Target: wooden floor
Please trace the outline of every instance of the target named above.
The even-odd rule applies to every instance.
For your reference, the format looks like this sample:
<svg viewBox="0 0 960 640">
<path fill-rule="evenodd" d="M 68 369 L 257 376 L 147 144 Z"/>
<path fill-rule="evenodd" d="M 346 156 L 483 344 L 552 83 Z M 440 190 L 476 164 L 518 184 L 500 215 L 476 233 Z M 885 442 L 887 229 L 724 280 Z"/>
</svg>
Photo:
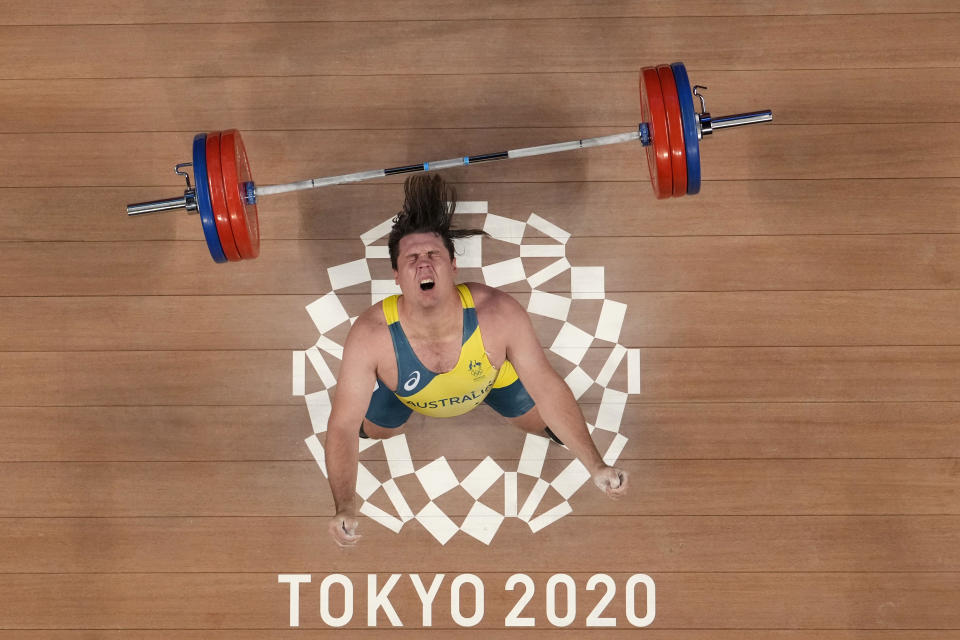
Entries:
<svg viewBox="0 0 960 640">
<path fill-rule="evenodd" d="M 343 637 L 545 638 L 559 636 L 672 640 L 927 640 L 960 637 L 960 40 L 960 5 L 951 0 L 663 1 L 277 0 L 109 2 L 0 1 L 0 582 L 0 640 L 174 639 L 277 639 L 328 636 L 333 619 L 352 612 Z M 618 432 L 629 440 L 618 462 L 632 474 L 630 496 L 613 503 L 587 486 L 568 499 L 573 512 L 536 533 L 518 518 L 506 518 L 489 545 L 461 533 L 442 544 L 417 520 L 395 532 L 364 516 L 357 550 L 336 549 L 325 531 L 333 502 L 308 444 L 318 424 L 304 397 L 321 386 L 310 370 L 299 393 L 290 368 L 319 338 L 306 307 L 332 290 L 328 268 L 365 258 L 360 236 L 394 214 L 402 197 L 398 178 L 264 199 L 260 205 L 263 246 L 259 260 L 220 266 L 210 261 L 196 217 L 176 213 L 127 220 L 125 203 L 179 195 L 184 185 L 172 165 L 187 161 L 194 132 L 240 128 L 259 185 L 626 131 L 640 121 L 636 75 L 641 66 L 684 60 L 714 115 L 771 108 L 775 123 L 720 133 L 703 142 L 703 190 L 698 197 L 655 201 L 640 147 L 623 145 L 449 171 L 463 198 L 506 218 L 527 221 L 531 212 L 571 234 L 564 251 L 571 266 L 604 268 L 602 297 L 628 305 L 618 344 L 639 355 L 639 379 L 619 369 L 609 385 L 629 394 Z M 505 469 L 516 468 L 523 439 L 483 409 L 454 422 L 414 418 L 408 439 L 416 466 L 443 456 L 460 481 L 487 455 Z M 595 378 L 615 344 L 595 339 L 581 364 Z M 573 301 L 569 323 L 595 327 L 600 300 Z M 474 503 L 460 493 L 437 501 L 459 523 Z M 337 293 L 350 314 L 370 303 L 369 294 L 348 286 Z M 604 409 L 603 387 L 595 384 L 579 398 L 588 417 Z M 537 315 L 536 327 L 548 349 L 562 322 Z M 371 622 L 367 608 L 395 573 L 400 578 Z M 543 476 L 557 476 L 569 455 L 553 446 Z M 544 292 L 570 297 L 567 274 L 543 285 Z M 532 288 L 520 281 L 503 287 L 528 305 Z M 484 263 L 519 255 L 492 242 Z M 442 574 L 431 608 L 417 594 Z M 388 456 L 376 448 L 364 463 L 382 471 Z M 529 575 L 531 587 L 506 588 L 512 574 Z M 286 579 L 309 575 L 294 600 Z M 551 359 L 565 377 L 574 365 L 551 351 Z M 496 485 L 490 505 L 504 505 L 506 488 Z M 519 478 L 521 497 L 532 490 L 533 478 Z M 656 592 L 630 582 L 649 575 Z M 344 581 L 353 589 L 352 611 L 346 608 Z"/>
</svg>

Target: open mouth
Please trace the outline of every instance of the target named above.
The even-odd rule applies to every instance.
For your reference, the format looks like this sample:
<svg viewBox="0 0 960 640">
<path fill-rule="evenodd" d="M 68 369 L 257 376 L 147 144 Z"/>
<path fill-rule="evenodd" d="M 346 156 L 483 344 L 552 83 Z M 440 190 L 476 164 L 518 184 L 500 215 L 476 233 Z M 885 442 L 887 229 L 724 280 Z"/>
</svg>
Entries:
<svg viewBox="0 0 960 640">
<path fill-rule="evenodd" d="M 420 289 L 424 291 L 431 290 L 435 285 L 433 279 L 427 278 L 420 281 Z"/>
</svg>

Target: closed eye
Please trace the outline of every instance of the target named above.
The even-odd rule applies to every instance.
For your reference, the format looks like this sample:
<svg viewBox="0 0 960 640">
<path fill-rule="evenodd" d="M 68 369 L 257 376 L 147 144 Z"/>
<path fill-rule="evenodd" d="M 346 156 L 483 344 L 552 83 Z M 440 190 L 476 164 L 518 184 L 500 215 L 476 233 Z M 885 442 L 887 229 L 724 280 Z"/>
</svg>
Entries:
<svg viewBox="0 0 960 640">
<path fill-rule="evenodd" d="M 441 258 L 443 256 L 439 250 L 432 250 L 425 254 L 430 261 L 435 261 Z M 412 254 L 406 259 L 410 264 L 415 263 L 419 258 L 420 254 Z"/>
</svg>

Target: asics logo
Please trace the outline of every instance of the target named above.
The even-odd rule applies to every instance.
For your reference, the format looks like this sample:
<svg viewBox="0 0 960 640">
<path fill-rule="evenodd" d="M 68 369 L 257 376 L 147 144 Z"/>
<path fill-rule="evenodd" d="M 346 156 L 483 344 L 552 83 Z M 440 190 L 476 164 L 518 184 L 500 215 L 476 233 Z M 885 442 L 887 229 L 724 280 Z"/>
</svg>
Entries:
<svg viewBox="0 0 960 640">
<path fill-rule="evenodd" d="M 412 373 L 409 379 L 405 382 L 403 386 L 406 391 L 411 391 L 419 385 L 420 381 L 421 375 L 419 370 Z"/>
</svg>

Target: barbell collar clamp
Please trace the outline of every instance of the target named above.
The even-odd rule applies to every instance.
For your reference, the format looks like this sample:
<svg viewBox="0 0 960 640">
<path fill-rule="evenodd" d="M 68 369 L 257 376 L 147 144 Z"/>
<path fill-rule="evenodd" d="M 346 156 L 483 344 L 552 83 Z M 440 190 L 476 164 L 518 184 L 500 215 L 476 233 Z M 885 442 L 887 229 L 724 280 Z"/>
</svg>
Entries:
<svg viewBox="0 0 960 640">
<path fill-rule="evenodd" d="M 183 177 L 186 182 L 186 188 L 183 197 L 129 204 L 126 208 L 128 216 L 134 216 L 174 210 L 185 209 L 189 214 L 198 211 L 196 196 L 196 190 L 191 184 L 189 173 L 182 170 L 186 167 L 193 167 L 192 161 L 175 164 L 175 174 Z"/>
</svg>

